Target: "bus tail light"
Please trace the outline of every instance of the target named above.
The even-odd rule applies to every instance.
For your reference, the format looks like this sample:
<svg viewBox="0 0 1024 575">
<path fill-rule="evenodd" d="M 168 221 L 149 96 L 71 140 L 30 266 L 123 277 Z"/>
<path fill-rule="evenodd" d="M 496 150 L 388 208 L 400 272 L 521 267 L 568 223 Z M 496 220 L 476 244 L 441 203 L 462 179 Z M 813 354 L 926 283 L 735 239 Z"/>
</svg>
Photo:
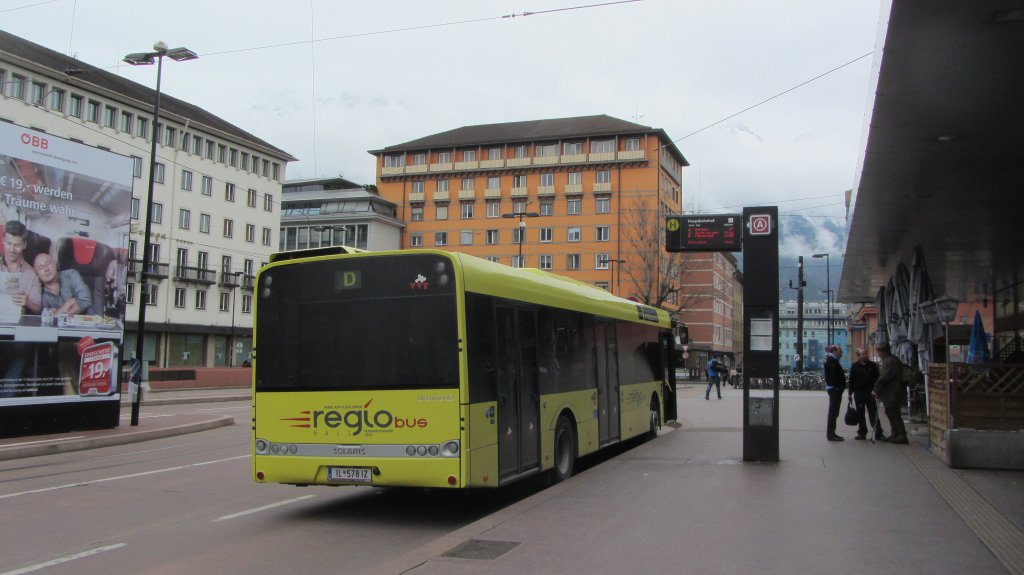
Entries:
<svg viewBox="0 0 1024 575">
<path fill-rule="evenodd" d="M 459 452 L 459 443 L 456 441 L 449 441 L 443 445 L 442 452 L 443 455 L 450 456 L 457 455 Z"/>
</svg>

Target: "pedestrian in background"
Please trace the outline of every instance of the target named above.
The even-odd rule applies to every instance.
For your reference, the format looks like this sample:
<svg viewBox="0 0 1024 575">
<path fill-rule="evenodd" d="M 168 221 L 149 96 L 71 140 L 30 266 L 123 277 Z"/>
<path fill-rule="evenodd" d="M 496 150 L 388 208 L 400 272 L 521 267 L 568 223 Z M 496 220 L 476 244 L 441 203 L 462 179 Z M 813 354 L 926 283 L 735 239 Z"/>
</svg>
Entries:
<svg viewBox="0 0 1024 575">
<path fill-rule="evenodd" d="M 843 441 L 844 438 L 836 434 L 836 423 L 841 407 L 843 394 L 846 388 L 846 375 L 839 361 L 842 355 L 842 350 L 837 344 L 826 347 L 827 351 L 824 366 L 825 387 L 829 397 L 829 403 L 827 419 L 827 441 Z"/>
<path fill-rule="evenodd" d="M 855 439 L 860 440 L 866 439 L 868 431 L 866 422 L 870 421 L 874 434 L 875 439 L 879 441 L 889 441 L 878 424 L 877 404 L 872 393 L 874 385 L 879 376 L 879 366 L 871 360 L 864 348 L 857 348 L 856 353 L 856 362 L 851 366 L 849 380 L 849 397 L 853 399 L 858 416 L 858 432 Z"/>
<path fill-rule="evenodd" d="M 705 399 L 708 400 L 713 385 L 716 389 L 719 401 L 722 399 L 721 392 L 721 372 L 727 370 L 713 355 L 706 364 L 706 374 L 708 378 L 708 385 L 705 394 Z"/>
<path fill-rule="evenodd" d="M 874 385 L 873 393 L 877 400 L 883 404 L 890 426 L 891 431 L 890 442 L 896 444 L 909 444 L 905 426 L 900 413 L 902 403 L 905 401 L 905 388 L 902 378 L 902 365 L 898 359 L 892 355 L 889 343 L 883 343 L 875 347 L 882 359 L 879 376 Z"/>
</svg>

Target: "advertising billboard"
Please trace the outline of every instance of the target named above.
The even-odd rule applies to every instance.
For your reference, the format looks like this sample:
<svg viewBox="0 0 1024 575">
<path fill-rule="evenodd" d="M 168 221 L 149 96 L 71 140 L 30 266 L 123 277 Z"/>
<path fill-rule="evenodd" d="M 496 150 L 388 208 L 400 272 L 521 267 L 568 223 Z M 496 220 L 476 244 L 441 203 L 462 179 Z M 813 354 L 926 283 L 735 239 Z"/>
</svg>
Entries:
<svg viewBox="0 0 1024 575">
<path fill-rule="evenodd" d="M 133 163 L 131 158 L 12 124 L 0 123 L 0 265 L 0 406 L 7 421 L 14 414 L 6 409 L 20 406 L 118 401 L 118 380 L 120 349 L 123 342 L 128 239 L 132 201 Z M 7 424 L 0 432 L 10 434 Z"/>
</svg>

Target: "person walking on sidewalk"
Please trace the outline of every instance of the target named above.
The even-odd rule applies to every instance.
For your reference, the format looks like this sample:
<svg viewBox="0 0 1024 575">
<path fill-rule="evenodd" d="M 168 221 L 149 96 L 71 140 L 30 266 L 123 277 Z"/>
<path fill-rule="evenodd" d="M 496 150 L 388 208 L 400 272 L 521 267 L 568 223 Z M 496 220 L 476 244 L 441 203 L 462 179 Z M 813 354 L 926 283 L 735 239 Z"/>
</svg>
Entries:
<svg viewBox="0 0 1024 575">
<path fill-rule="evenodd" d="M 846 388 L 846 375 L 839 361 L 842 355 L 842 349 L 837 345 L 828 346 L 824 367 L 825 386 L 829 397 L 829 403 L 827 419 L 827 441 L 843 441 L 844 438 L 836 434 L 836 423 L 841 407 L 843 394 Z"/>
<path fill-rule="evenodd" d="M 705 394 L 705 399 L 708 400 L 712 386 L 716 388 L 719 401 L 722 399 L 721 392 L 721 372 L 727 371 L 725 367 L 713 355 L 706 364 L 706 374 L 708 378 L 708 385 Z"/>
<path fill-rule="evenodd" d="M 900 413 L 901 405 L 905 400 L 905 388 L 902 378 L 902 365 L 898 359 L 892 355 L 889 343 L 878 344 L 876 348 L 882 359 L 879 376 L 874 385 L 873 392 L 877 400 L 883 404 L 888 419 L 890 423 L 891 433 L 890 442 L 896 444 L 909 444 L 905 426 Z"/>
<path fill-rule="evenodd" d="M 853 399 L 858 415 L 858 432 L 855 439 L 860 440 L 866 439 L 868 431 L 866 422 L 870 421 L 874 434 L 875 439 L 879 441 L 889 441 L 878 424 L 877 404 L 872 393 L 874 384 L 879 376 L 879 369 L 877 364 L 870 360 L 864 347 L 856 349 L 857 361 L 851 366 L 849 378 L 849 392 L 848 397 Z"/>
</svg>

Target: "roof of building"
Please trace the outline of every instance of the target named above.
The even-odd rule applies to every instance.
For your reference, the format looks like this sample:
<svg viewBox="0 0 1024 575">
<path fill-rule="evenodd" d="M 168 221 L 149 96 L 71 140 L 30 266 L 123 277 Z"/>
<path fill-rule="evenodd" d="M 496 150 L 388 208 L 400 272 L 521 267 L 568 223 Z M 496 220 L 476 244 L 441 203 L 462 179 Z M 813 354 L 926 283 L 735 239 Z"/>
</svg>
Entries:
<svg viewBox="0 0 1024 575">
<path fill-rule="evenodd" d="M 664 130 L 630 122 L 602 114 L 598 115 L 465 126 L 377 150 L 370 150 L 371 154 L 418 149 L 450 147 L 547 140 L 554 139 L 653 133 L 659 137 L 667 148 L 673 152 L 684 167 L 689 165 Z"/>
<path fill-rule="evenodd" d="M 344 190 L 360 188 L 365 190 L 364 185 L 356 183 L 339 176 L 335 177 L 323 177 L 303 179 L 289 180 L 282 183 L 282 192 L 289 193 L 293 190 L 304 188 L 310 189 L 301 191 L 308 191 L 317 188 L 320 190 Z"/>
<path fill-rule="evenodd" d="M 115 92 L 127 98 L 146 104 L 155 100 L 155 90 L 66 55 L 0 30 L 0 54 L 8 54 L 46 68 L 65 76 L 69 84 L 89 84 Z M 161 91 L 161 110 L 190 120 L 195 124 L 210 128 L 251 143 L 273 153 L 281 159 L 287 161 L 297 161 L 295 157 L 240 128 L 199 107 L 171 96 Z"/>
</svg>

